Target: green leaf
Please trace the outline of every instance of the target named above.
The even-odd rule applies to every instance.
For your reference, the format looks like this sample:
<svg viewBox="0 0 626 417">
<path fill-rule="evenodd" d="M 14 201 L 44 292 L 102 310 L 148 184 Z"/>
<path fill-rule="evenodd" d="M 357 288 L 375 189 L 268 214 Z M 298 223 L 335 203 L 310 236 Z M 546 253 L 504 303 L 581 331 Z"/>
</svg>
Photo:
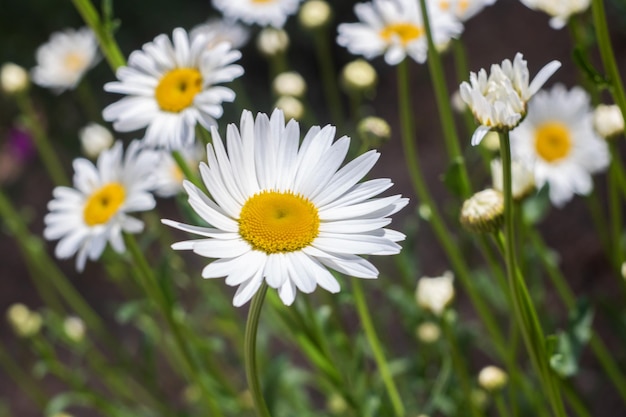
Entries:
<svg viewBox="0 0 626 417">
<path fill-rule="evenodd" d="M 562 377 L 570 377 L 576 374 L 579 368 L 578 363 L 583 350 L 590 339 L 592 334 L 592 328 L 593 312 L 589 303 L 585 300 L 579 300 L 575 307 L 569 314 L 568 325 L 567 329 L 547 338 L 547 349 L 550 355 L 550 366 Z"/>
</svg>

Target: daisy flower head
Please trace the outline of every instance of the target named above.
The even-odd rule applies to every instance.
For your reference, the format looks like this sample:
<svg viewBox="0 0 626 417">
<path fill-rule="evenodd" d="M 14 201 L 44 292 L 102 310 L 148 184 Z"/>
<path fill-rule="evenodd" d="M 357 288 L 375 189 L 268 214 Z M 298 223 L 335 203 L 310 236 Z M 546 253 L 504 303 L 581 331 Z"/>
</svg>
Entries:
<svg viewBox="0 0 626 417">
<path fill-rule="evenodd" d="M 186 31 L 180 27 L 173 31 L 172 41 L 163 33 L 130 55 L 127 66 L 118 69 L 116 75 L 119 81 L 106 83 L 104 87 L 105 91 L 122 94 L 127 96 L 103 109 L 104 120 L 112 122 L 115 130 L 125 132 L 147 128 L 143 140 L 147 146 L 160 147 L 172 150 L 180 149 L 193 141 L 194 129 L 197 123 L 209 129 L 223 113 L 222 102 L 231 102 L 236 98 L 232 89 L 217 84 L 231 81 L 243 74 L 243 68 L 233 63 L 241 57 L 241 53 L 225 42 L 217 44 L 207 50 L 205 36 L 197 36 L 190 40 Z"/>
<path fill-rule="evenodd" d="M 98 62 L 98 45 L 94 33 L 88 28 L 82 28 L 78 30 L 67 29 L 61 32 L 56 32 L 52 34 L 48 42 L 38 47 L 36 54 L 37 65 L 31 71 L 31 76 L 34 83 L 60 93 L 68 89 L 74 89 L 87 71 Z"/>
<path fill-rule="evenodd" d="M 338 26 L 338 32 L 337 43 L 341 46 L 346 47 L 352 54 L 361 55 L 368 59 L 383 55 L 386 63 L 390 65 L 396 65 L 403 61 L 407 55 L 419 63 L 424 63 L 427 58 L 427 51 L 428 47 L 426 35 L 418 0 L 373 0 L 372 2 L 355 4 L 354 11 L 360 22 L 356 23 L 343 23 Z M 463 25 L 450 13 L 445 13 L 438 7 L 429 7 L 429 17 L 433 38 L 435 45 L 445 45 L 453 38 L 459 36 L 463 29 Z"/>
<path fill-rule="evenodd" d="M 246 45 L 250 37 L 250 33 L 248 28 L 236 22 L 229 19 L 212 18 L 204 23 L 196 26 L 190 31 L 191 43 L 198 36 L 204 36 L 207 47 L 209 49 L 222 42 L 228 42 L 233 49 L 240 49 Z"/>
<path fill-rule="evenodd" d="M 535 181 L 538 187 L 549 184 L 549 197 L 554 206 L 561 207 L 572 198 L 574 194 L 586 195 L 594 188 L 591 175 L 604 170 L 609 166 L 610 158 L 607 143 L 593 129 L 593 111 L 590 105 L 590 97 L 581 87 L 575 87 L 568 91 L 563 85 L 557 84 L 549 91 L 540 91 L 529 104 L 528 115 L 522 123 L 511 132 L 511 151 L 514 157 L 527 161 L 533 169 Z"/>
<path fill-rule="evenodd" d="M 298 290 L 309 294 L 319 285 L 334 294 L 340 290 L 339 284 L 328 268 L 359 278 L 376 278 L 379 270 L 359 255 L 389 255 L 398 253 L 401 248 L 398 244 L 405 236 L 398 232 L 385 228 L 391 221 L 390 216 L 405 206 L 409 200 L 398 195 L 374 198 L 393 185 L 389 179 L 377 179 L 359 182 L 372 168 L 380 155 L 375 151 L 370 151 L 341 167 L 348 151 L 350 139 L 344 136 L 334 142 L 335 128 L 314 126 L 306 134 L 300 145 L 300 125 L 292 119 L 286 125 L 282 111 L 276 109 L 271 116 L 259 113 L 255 119 L 249 111 L 243 112 L 239 128 L 232 124 L 228 126 L 225 146 L 216 129 L 212 131 L 213 143 L 207 146 L 208 164 L 200 164 L 201 176 L 211 198 L 188 181 L 184 182 L 190 205 L 211 227 L 204 227 L 184 224 L 170 220 L 162 220 L 164 224 L 199 235 L 204 238 L 174 243 L 175 250 L 190 250 L 204 257 L 215 259 L 202 270 L 203 278 L 226 277 L 226 284 L 238 287 L 232 304 L 240 307 L 251 298 L 264 281 L 271 287 L 277 289 L 280 297 L 286 305 L 292 304 Z"/>
<path fill-rule="evenodd" d="M 462 82 L 459 90 L 462 99 L 470 108 L 474 116 L 480 125 L 473 134 L 471 141 L 472 145 L 476 146 L 490 130 L 503 131 L 508 131 L 517 126 L 526 114 L 527 102 L 543 85 L 548 79 L 562 64 L 558 61 L 554 60 L 543 67 L 530 83 L 527 64 L 521 53 L 517 53 L 513 62 L 507 59 L 502 61 L 501 65 L 492 64 L 489 76 L 483 68 L 478 73 L 470 72 L 470 82 Z"/>
<path fill-rule="evenodd" d="M 466 21 L 477 14 L 485 7 L 494 4 L 496 0 L 435 0 L 437 4 L 441 9 L 452 13 L 461 21 Z"/>
<path fill-rule="evenodd" d="M 43 234 L 47 240 L 59 240 L 55 252 L 56 258 L 65 259 L 76 254 L 76 267 L 78 271 L 83 271 L 87 259 L 96 260 L 102 253 L 108 241 L 116 252 L 123 253 L 125 248 L 122 232 L 137 233 L 143 230 L 143 222 L 127 214 L 129 213 L 149 210 L 155 207 L 155 200 L 151 193 L 153 186 L 152 172 L 158 160 L 158 154 L 154 151 L 142 148 L 138 141 L 133 141 L 123 155 L 122 143 L 118 141 L 112 148 L 104 151 L 99 155 L 96 165 L 84 158 L 76 158 L 73 163 L 74 170 L 73 187 L 59 186 L 53 190 L 53 199 L 48 204 L 49 213 L 44 218 L 45 228 Z"/>
<path fill-rule="evenodd" d="M 240 20 L 249 25 L 256 24 L 260 26 L 272 26 L 276 28 L 282 28 L 287 20 L 288 16 L 295 14 L 298 10 L 302 0 L 212 0 L 213 6 L 222 12 L 227 18 Z"/>
<path fill-rule="evenodd" d="M 551 16 L 549 24 L 553 29 L 560 29 L 564 27 L 571 16 L 583 12 L 589 8 L 591 1 L 592 0 L 521 0 L 522 3 L 530 9 L 542 11 Z"/>
</svg>

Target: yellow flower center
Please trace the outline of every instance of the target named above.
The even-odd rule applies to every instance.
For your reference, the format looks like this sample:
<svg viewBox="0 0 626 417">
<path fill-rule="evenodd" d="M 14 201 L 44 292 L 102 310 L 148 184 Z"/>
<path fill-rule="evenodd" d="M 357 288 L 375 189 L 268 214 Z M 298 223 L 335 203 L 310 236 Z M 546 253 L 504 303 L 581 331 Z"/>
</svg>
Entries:
<svg viewBox="0 0 626 417">
<path fill-rule="evenodd" d="M 65 56 L 64 61 L 65 68 L 73 72 L 81 70 L 85 67 L 86 61 L 83 55 L 78 53 L 70 52 Z"/>
<path fill-rule="evenodd" d="M 105 185 L 91 195 L 88 199 L 84 207 L 83 213 L 84 221 L 88 226 L 93 226 L 106 223 L 116 214 L 119 208 L 125 200 L 126 193 L 124 187 L 118 183 L 114 182 Z"/>
<path fill-rule="evenodd" d="M 385 26 L 380 32 L 380 36 L 386 41 L 390 41 L 394 37 L 399 37 L 403 45 L 405 45 L 413 40 L 418 38 L 423 35 L 423 29 L 410 23 L 397 23 Z"/>
<path fill-rule="evenodd" d="M 567 156 L 571 149 L 571 139 L 568 127 L 562 123 L 558 122 L 547 122 L 538 127 L 535 131 L 535 147 L 537 152 L 541 158 L 548 162 L 553 162 Z"/>
<path fill-rule="evenodd" d="M 314 204 L 304 197 L 288 192 L 262 191 L 249 198 L 242 208 L 239 220 L 239 232 L 242 237 L 251 244 L 253 248 L 267 253 L 290 252 L 298 251 L 309 245 L 318 235 L 320 222 L 317 209 Z"/>
<path fill-rule="evenodd" d="M 203 81 L 201 73 L 196 68 L 177 68 L 166 73 L 160 80 L 155 92 L 156 99 L 159 106 L 162 110 L 172 112 L 179 112 L 190 106 L 193 102 L 194 98 L 202 89 L 203 85 Z"/>
</svg>

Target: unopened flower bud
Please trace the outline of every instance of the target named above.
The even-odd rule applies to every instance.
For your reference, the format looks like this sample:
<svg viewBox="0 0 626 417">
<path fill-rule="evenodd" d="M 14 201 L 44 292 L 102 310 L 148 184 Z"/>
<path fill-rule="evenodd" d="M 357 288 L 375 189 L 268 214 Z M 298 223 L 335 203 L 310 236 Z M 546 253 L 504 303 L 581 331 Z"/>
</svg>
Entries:
<svg viewBox="0 0 626 417">
<path fill-rule="evenodd" d="M 27 71 L 22 67 L 13 63 L 5 63 L 0 70 L 0 83 L 3 91 L 8 94 L 13 94 L 18 93 L 27 89 L 29 85 L 29 77 Z"/>
<path fill-rule="evenodd" d="M 42 323 L 42 319 L 39 313 L 29 310 L 28 307 L 20 303 L 12 304 L 7 311 L 7 319 L 17 335 L 21 337 L 30 337 L 36 335 L 40 330 Z"/>
<path fill-rule="evenodd" d="M 533 173 L 521 162 L 517 160 L 513 160 L 511 166 L 512 195 L 513 199 L 518 201 L 523 199 L 529 195 L 535 188 L 535 182 Z M 498 191 L 503 192 L 503 175 L 501 159 L 497 158 L 491 161 L 491 171 L 493 188 Z"/>
<path fill-rule="evenodd" d="M 383 143 L 388 141 L 391 137 L 391 128 L 385 120 L 379 117 L 369 116 L 360 121 L 357 126 L 357 131 L 361 140 L 372 147 L 378 147 Z"/>
<path fill-rule="evenodd" d="M 76 343 L 80 342 L 84 339 L 85 331 L 85 324 L 81 318 L 73 316 L 70 316 L 65 319 L 63 323 L 63 329 L 66 336 L 72 341 Z"/>
<path fill-rule="evenodd" d="M 330 6 L 326 1 L 320 0 L 310 0 L 302 5 L 299 15 L 299 20 L 302 27 L 306 29 L 313 30 L 326 26 L 330 23 L 332 15 L 332 10 Z"/>
<path fill-rule="evenodd" d="M 460 216 L 460 222 L 467 230 L 475 232 L 495 232 L 502 226 L 504 215 L 504 200 L 502 192 L 489 188 L 475 194 L 463 203 Z"/>
<path fill-rule="evenodd" d="M 276 101 L 275 107 L 282 110 L 286 119 L 292 119 L 299 120 L 303 117 L 304 113 L 304 106 L 300 100 L 294 97 L 286 96 L 282 96 Z"/>
<path fill-rule="evenodd" d="M 438 316 L 442 314 L 447 306 L 450 304 L 454 297 L 454 288 L 453 283 L 454 277 L 451 271 L 446 271 L 442 276 L 436 277 L 423 277 L 419 279 L 415 294 L 418 305 Z"/>
<path fill-rule="evenodd" d="M 343 68 L 341 80 L 345 89 L 350 92 L 363 92 L 368 91 L 374 88 L 377 82 L 377 73 L 373 66 L 363 59 L 358 59 L 349 63 Z"/>
<path fill-rule="evenodd" d="M 494 366 L 487 366 L 482 369 L 479 373 L 478 378 L 478 382 L 480 386 L 484 389 L 489 392 L 493 392 L 501 389 L 506 385 L 508 381 L 508 377 L 505 371 L 498 367 Z"/>
<path fill-rule="evenodd" d="M 466 103 L 465 103 L 461 97 L 459 90 L 456 90 L 453 94 L 450 99 L 452 107 L 455 111 L 459 113 L 463 113 L 468 108 Z"/>
<path fill-rule="evenodd" d="M 276 76 L 272 84 L 274 92 L 279 96 L 283 96 L 302 97 L 306 91 L 307 85 L 303 77 L 299 73 L 292 71 L 284 72 Z"/>
<path fill-rule="evenodd" d="M 489 131 L 484 137 L 481 143 L 481 145 L 485 147 L 487 149 L 494 152 L 499 151 L 500 147 L 500 143 L 499 134 L 495 131 Z"/>
<path fill-rule="evenodd" d="M 113 144 L 114 138 L 111 132 L 106 128 L 96 123 L 91 123 L 79 130 L 79 136 L 83 153 L 90 158 L 94 159 L 98 157 L 102 151 L 110 148 Z"/>
<path fill-rule="evenodd" d="M 265 27 L 259 34 L 257 38 L 257 47 L 260 53 L 266 56 L 273 56 L 285 52 L 289 45 L 289 39 L 288 34 L 284 30 L 271 27 Z"/>
<path fill-rule="evenodd" d="M 617 105 L 605 105 L 601 104 L 596 107 L 593 114 L 593 122 L 594 128 L 599 135 L 606 139 L 610 139 L 624 132 L 625 127 L 624 118 L 621 111 Z"/>
<path fill-rule="evenodd" d="M 431 321 L 426 321 L 418 326 L 416 330 L 417 339 L 426 344 L 431 344 L 436 342 L 440 338 L 441 334 L 441 330 L 439 326 L 435 323 Z"/>
</svg>

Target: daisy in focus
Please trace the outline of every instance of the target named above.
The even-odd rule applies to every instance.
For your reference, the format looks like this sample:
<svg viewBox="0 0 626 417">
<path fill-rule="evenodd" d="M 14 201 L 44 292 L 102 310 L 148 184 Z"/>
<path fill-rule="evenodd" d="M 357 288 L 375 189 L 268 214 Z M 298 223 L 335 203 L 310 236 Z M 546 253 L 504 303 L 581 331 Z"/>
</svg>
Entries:
<svg viewBox="0 0 626 417">
<path fill-rule="evenodd" d="M 66 259 L 76 254 L 76 269 L 83 272 L 87 258 L 93 261 L 100 257 L 108 241 L 116 252 L 123 253 L 125 248 L 122 232 L 131 233 L 140 233 L 143 229 L 143 222 L 127 214 L 129 213 L 149 210 L 155 207 L 155 201 L 150 191 L 154 188 L 152 173 L 158 160 L 158 154 L 150 150 L 142 149 L 138 141 L 133 141 L 123 156 L 122 142 L 118 142 L 111 148 L 102 152 L 99 156 L 96 165 L 84 158 L 74 159 L 74 188 L 62 186 L 56 187 L 53 191 L 54 198 L 48 204 L 49 213 L 44 218 L 45 228 L 43 234 L 48 241 L 60 239 L 56 247 L 55 256 L 60 259 Z"/>
<path fill-rule="evenodd" d="M 300 6 L 301 0 L 212 0 L 213 6 L 222 12 L 228 18 L 240 20 L 249 25 L 256 24 L 260 26 L 272 26 L 276 28 L 282 28 L 287 20 L 288 16 L 295 14 Z"/>
<path fill-rule="evenodd" d="M 418 1 L 414 0 L 373 0 L 372 2 L 355 4 L 354 9 L 360 23 L 343 23 L 338 26 L 337 44 L 347 48 L 352 54 L 361 55 L 368 59 L 383 55 L 386 63 L 390 65 L 396 65 L 403 61 L 407 55 L 419 63 L 424 63 L 427 58 L 428 47 L 426 34 Z M 463 30 L 463 26 L 452 13 L 443 12 L 439 7 L 429 7 L 429 19 L 433 38 L 435 45 L 446 45 L 451 39 L 459 36 Z"/>
<path fill-rule="evenodd" d="M 529 162 L 533 168 L 535 181 L 538 187 L 549 184 L 549 198 L 556 207 L 561 207 L 572 198 L 574 194 L 587 195 L 593 188 L 592 174 L 606 170 L 610 161 L 610 156 L 607 143 L 593 129 L 593 111 L 590 105 L 590 97 L 581 87 L 575 87 L 568 91 L 563 85 L 556 85 L 549 91 L 540 91 L 529 104 L 528 115 L 522 123 L 511 132 L 511 152 L 516 157 Z"/>
<path fill-rule="evenodd" d="M 494 4 L 496 0 L 438 0 L 437 4 L 441 9 L 452 13 L 460 20 L 464 22 L 477 14 L 485 7 Z"/>
<path fill-rule="evenodd" d="M 239 129 L 233 124 L 228 126 L 226 148 L 216 129 L 212 129 L 213 143 L 207 146 L 208 164 L 200 164 L 200 172 L 211 198 L 188 181 L 183 182 L 191 206 L 211 227 L 189 225 L 163 219 L 164 224 L 199 235 L 204 238 L 175 243 L 172 247 L 177 250 L 191 250 L 204 257 L 215 259 L 202 270 L 203 278 L 226 277 L 226 284 L 238 287 L 232 303 L 238 307 L 249 301 L 264 282 L 277 290 L 285 305 L 293 304 L 297 291 L 312 293 L 318 285 L 332 293 L 338 292 L 341 287 L 328 268 L 359 278 L 376 278 L 379 272 L 370 262 L 358 255 L 395 255 L 402 249 L 397 243 L 406 237 L 399 232 L 384 228 L 392 221 L 389 217 L 407 204 L 408 200 L 398 195 L 380 198 L 374 198 L 392 186 L 390 179 L 375 179 L 359 183 L 377 161 L 379 154 L 371 150 L 342 167 L 351 140 L 345 136 L 334 142 L 335 128 L 314 126 L 306 134 L 300 146 L 300 125 L 293 119 L 286 124 L 281 110 L 275 110 L 270 117 L 260 113 L 255 120 L 250 112 L 244 110 Z"/>
<path fill-rule="evenodd" d="M 591 0 L 561 0 L 557 1 L 553 0 L 522 0 L 520 1 L 530 9 L 542 11 L 551 16 L 549 24 L 553 29 L 561 29 L 566 25 L 570 17 L 575 14 L 582 13 L 590 7 Z"/>
<path fill-rule="evenodd" d="M 114 129 L 121 132 L 133 131 L 147 127 L 143 140 L 146 145 L 174 150 L 180 149 L 193 142 L 194 130 L 197 123 L 208 129 L 217 123 L 216 119 L 222 116 L 223 112 L 222 102 L 232 102 L 235 98 L 235 92 L 231 89 L 217 84 L 231 81 L 243 74 L 243 67 L 232 63 L 241 58 L 241 53 L 224 42 L 207 49 L 207 39 L 203 36 L 195 36 L 191 41 L 186 31 L 180 27 L 173 31 L 172 41 L 165 35 L 159 35 L 151 42 L 144 44 L 141 50 L 135 51 L 130 55 L 127 66 L 118 69 L 116 75 L 119 81 L 106 83 L 104 87 L 105 91 L 122 94 L 127 96 L 103 109 L 103 119 L 113 122 Z"/>
<path fill-rule="evenodd" d="M 36 55 L 37 65 L 30 71 L 33 82 L 43 87 L 49 88 L 58 93 L 75 88 L 81 80 L 85 73 L 98 62 L 98 44 L 93 32 L 86 27 L 79 30 L 67 29 L 62 32 L 56 32 L 52 34 L 48 42 L 37 48 Z"/>
<path fill-rule="evenodd" d="M 501 65 L 493 64 L 489 76 L 483 68 L 478 73 L 470 72 L 470 83 L 466 82 L 461 83 L 459 91 L 462 99 L 470 108 L 474 116 L 480 125 L 473 134 L 471 141 L 473 146 L 478 145 L 486 134 L 491 130 L 500 131 L 508 131 L 517 126 L 526 114 L 527 101 L 534 95 L 561 65 L 559 61 L 552 61 L 543 67 L 530 83 L 527 64 L 521 53 L 517 53 L 513 62 L 507 59 L 502 61 Z"/>
</svg>

